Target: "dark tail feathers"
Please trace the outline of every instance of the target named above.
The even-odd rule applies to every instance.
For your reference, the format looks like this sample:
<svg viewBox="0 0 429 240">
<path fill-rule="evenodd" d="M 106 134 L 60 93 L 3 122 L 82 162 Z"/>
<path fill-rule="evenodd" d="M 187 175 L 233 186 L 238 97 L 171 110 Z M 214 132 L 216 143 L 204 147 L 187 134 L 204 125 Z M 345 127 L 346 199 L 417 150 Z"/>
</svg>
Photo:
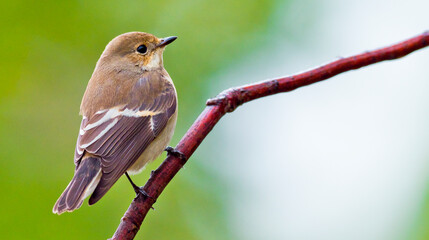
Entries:
<svg viewBox="0 0 429 240">
<path fill-rule="evenodd" d="M 88 157 L 83 159 L 82 159 L 75 173 L 73 178 L 69 184 L 55 204 L 53 209 L 53 213 L 60 214 L 66 211 L 70 212 L 78 208 L 82 205 L 84 199 L 93 192 L 95 188 L 100 180 L 101 174 L 101 164 L 100 160 L 96 157 Z"/>
</svg>

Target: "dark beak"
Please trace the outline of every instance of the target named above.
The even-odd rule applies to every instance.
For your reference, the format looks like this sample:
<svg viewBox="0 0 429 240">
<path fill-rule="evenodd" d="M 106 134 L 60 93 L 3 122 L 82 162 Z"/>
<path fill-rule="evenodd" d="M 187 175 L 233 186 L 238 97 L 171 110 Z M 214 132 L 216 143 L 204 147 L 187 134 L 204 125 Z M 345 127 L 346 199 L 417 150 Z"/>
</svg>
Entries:
<svg viewBox="0 0 429 240">
<path fill-rule="evenodd" d="M 173 42 L 173 41 L 177 39 L 177 37 L 175 36 L 169 36 L 171 37 L 162 38 L 160 43 L 156 46 L 159 47 L 164 47 L 169 44 Z"/>
</svg>

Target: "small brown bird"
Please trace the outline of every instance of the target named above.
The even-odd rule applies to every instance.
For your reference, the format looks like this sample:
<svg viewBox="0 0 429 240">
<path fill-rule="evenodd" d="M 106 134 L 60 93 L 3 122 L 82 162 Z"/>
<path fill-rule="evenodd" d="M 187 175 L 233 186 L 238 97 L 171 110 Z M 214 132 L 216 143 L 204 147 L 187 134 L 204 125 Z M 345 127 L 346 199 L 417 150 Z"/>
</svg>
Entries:
<svg viewBox="0 0 429 240">
<path fill-rule="evenodd" d="M 80 207 L 86 197 L 92 195 L 89 199 L 89 205 L 94 204 L 101 199 L 117 180 L 125 173 L 137 193 L 146 193 L 134 184 L 127 174 L 139 174 L 148 162 L 152 161 L 162 153 L 172 137 L 176 123 L 177 115 L 177 94 L 173 83 L 169 75 L 163 66 L 163 53 L 166 46 L 178 37 L 169 37 L 160 39 L 151 34 L 139 32 L 131 32 L 120 35 L 112 40 L 106 47 L 97 63 L 82 100 L 80 113 L 83 117 L 77 141 L 74 160 L 75 166 L 75 172 L 73 178 L 54 206 L 53 212 L 59 214 L 66 211 L 70 212 Z M 179 154 L 173 148 L 168 148 L 169 153 Z"/>
</svg>

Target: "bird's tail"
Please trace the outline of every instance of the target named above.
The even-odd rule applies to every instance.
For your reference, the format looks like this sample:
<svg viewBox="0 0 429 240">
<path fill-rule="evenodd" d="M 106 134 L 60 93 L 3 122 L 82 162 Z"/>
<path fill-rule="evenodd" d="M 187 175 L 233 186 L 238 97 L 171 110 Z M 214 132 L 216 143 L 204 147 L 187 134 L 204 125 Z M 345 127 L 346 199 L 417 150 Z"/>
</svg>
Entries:
<svg viewBox="0 0 429 240">
<path fill-rule="evenodd" d="M 55 204 L 53 209 L 53 213 L 60 214 L 66 211 L 70 212 L 78 208 L 82 205 L 84 199 L 92 193 L 99 182 L 101 177 L 101 161 L 97 157 L 92 156 L 82 159 L 76 171 L 73 178 L 69 184 Z"/>
</svg>

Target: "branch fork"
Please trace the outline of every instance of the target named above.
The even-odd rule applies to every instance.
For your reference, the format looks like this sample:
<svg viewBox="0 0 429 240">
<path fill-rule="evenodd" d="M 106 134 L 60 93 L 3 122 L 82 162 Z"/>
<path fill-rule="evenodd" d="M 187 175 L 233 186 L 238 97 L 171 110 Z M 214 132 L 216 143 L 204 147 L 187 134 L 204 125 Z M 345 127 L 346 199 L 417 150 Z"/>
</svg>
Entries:
<svg viewBox="0 0 429 240">
<path fill-rule="evenodd" d="M 245 101 L 247 90 L 246 90 L 242 88 L 231 88 L 224 91 L 219 94 L 214 98 L 207 100 L 206 104 L 207 106 L 211 106 L 216 105 L 221 106 L 225 113 L 233 112 L 238 106 L 242 105 Z"/>
</svg>

